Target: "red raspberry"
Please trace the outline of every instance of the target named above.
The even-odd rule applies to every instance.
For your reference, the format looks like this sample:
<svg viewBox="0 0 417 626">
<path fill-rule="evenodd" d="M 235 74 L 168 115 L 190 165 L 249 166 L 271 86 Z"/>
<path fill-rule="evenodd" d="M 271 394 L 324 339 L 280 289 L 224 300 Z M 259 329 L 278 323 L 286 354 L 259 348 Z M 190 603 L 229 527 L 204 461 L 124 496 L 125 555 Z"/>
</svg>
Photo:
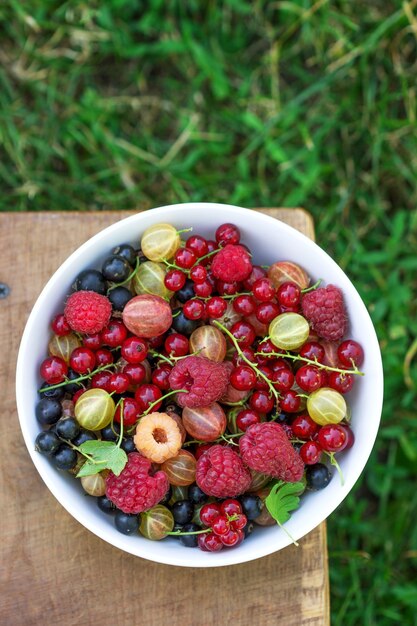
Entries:
<svg viewBox="0 0 417 626">
<path fill-rule="evenodd" d="M 289 441 L 285 432 L 281 425 L 274 423 L 259 423 L 249 427 L 246 432 L 241 438 L 239 444 L 241 457 L 248 467 L 259 472 L 278 478 L 286 482 L 295 482 L 301 479 L 304 469 L 304 465 L 300 457 L 294 449 Z"/>
<path fill-rule="evenodd" d="M 252 265 L 250 256 L 243 246 L 228 244 L 223 248 L 214 256 L 211 267 L 212 274 L 218 279 L 228 283 L 245 280 L 252 273 Z"/>
<path fill-rule="evenodd" d="M 106 479 L 106 496 L 110 500 L 120 509 L 125 513 L 136 514 L 148 510 L 157 504 L 165 495 L 169 488 L 169 483 L 166 475 L 162 470 L 152 474 L 152 462 L 136 452 L 133 452 L 128 455 L 128 462 L 118 477 L 111 471 Z"/>
<path fill-rule="evenodd" d="M 244 465 L 238 454 L 233 450 L 227 447 L 219 445 L 214 445 L 209 449 L 198 459 L 196 469 L 196 480 L 197 484 L 207 495 L 222 498 L 233 497 L 243 493 L 248 489 L 252 479 L 249 471 Z"/>
<path fill-rule="evenodd" d="M 344 303 L 342 291 L 337 287 L 333 285 L 329 285 L 305 294 L 302 299 L 302 309 L 304 317 L 308 320 L 313 330 L 321 337 L 329 341 L 335 341 L 341 339 L 346 332 L 348 319 Z"/>
<path fill-rule="evenodd" d="M 112 311 L 112 307 L 108 298 L 93 291 L 77 291 L 69 296 L 66 303 L 64 313 L 66 321 L 73 331 L 89 334 L 94 334 L 99 332 L 108 324 Z"/>
<path fill-rule="evenodd" d="M 204 357 L 194 356 L 189 356 L 176 362 L 169 376 L 169 383 L 172 390 L 186 389 L 189 393 L 179 393 L 177 403 L 183 407 L 200 407 L 207 406 L 220 399 L 225 392 L 229 381 L 229 371 L 223 364 L 212 361 Z"/>
</svg>

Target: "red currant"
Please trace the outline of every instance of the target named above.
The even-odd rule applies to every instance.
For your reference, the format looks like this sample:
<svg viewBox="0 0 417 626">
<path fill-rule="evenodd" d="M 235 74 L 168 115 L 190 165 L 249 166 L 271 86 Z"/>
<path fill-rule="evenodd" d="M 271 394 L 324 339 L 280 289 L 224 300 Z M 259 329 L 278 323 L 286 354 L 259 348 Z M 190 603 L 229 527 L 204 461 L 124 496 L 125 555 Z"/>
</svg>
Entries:
<svg viewBox="0 0 417 626">
<path fill-rule="evenodd" d="M 307 440 L 311 438 L 315 435 L 319 428 L 318 424 L 312 420 L 308 414 L 303 414 L 296 417 L 293 421 L 291 425 L 294 436 L 300 439 Z"/>
<path fill-rule="evenodd" d="M 264 378 L 259 376 L 257 380 L 256 387 L 257 390 L 264 390 L 268 391 L 269 387 L 268 383 L 264 380 Z M 269 380 L 273 371 L 266 365 L 259 365 L 258 367 L 258 371 L 259 371 L 266 376 Z"/>
<path fill-rule="evenodd" d="M 40 375 L 48 384 L 52 385 L 57 384 L 63 382 L 64 379 L 68 372 L 68 367 L 64 360 L 59 357 L 53 356 L 46 359 L 41 363 L 40 368 Z"/>
<path fill-rule="evenodd" d="M 126 397 L 123 401 L 123 422 L 124 426 L 131 426 L 135 424 L 138 420 L 141 414 L 139 403 L 133 398 Z M 121 420 L 121 405 L 119 405 L 116 410 L 114 415 L 114 419 L 118 424 Z"/>
<path fill-rule="evenodd" d="M 268 324 L 280 314 L 280 307 L 276 303 L 272 302 L 264 302 L 257 306 L 255 314 L 258 321 L 264 324 Z"/>
<path fill-rule="evenodd" d="M 215 503 L 208 503 L 203 505 L 200 511 L 200 520 L 204 526 L 211 527 L 214 522 L 222 513 L 221 509 L 219 504 Z"/>
<path fill-rule="evenodd" d="M 338 346 L 337 353 L 339 360 L 341 364 L 347 367 L 352 368 L 352 361 L 355 366 L 358 367 L 363 363 L 364 357 L 364 352 L 362 346 L 357 342 L 353 340 L 349 339 L 344 341 Z"/>
<path fill-rule="evenodd" d="M 253 295 L 261 302 L 267 302 L 273 300 L 275 296 L 275 291 L 271 281 L 265 277 L 256 280 L 252 286 Z"/>
<path fill-rule="evenodd" d="M 261 390 L 255 390 L 251 396 L 249 402 L 249 406 L 256 411 L 262 414 L 269 413 L 273 409 L 275 404 L 274 399 L 267 391 Z"/>
<path fill-rule="evenodd" d="M 261 353 L 262 353 L 262 355 L 266 354 L 273 353 L 276 351 L 276 347 L 269 338 L 268 340 L 261 341 L 258 346 L 257 351 Z M 264 358 L 269 361 L 271 361 L 275 358 L 272 356 L 265 356 Z"/>
<path fill-rule="evenodd" d="M 291 367 L 287 361 L 284 361 L 286 360 L 282 358 L 278 358 L 274 360 L 273 360 L 268 364 L 270 368 L 273 372 L 276 372 L 284 368 L 292 372 Z"/>
<path fill-rule="evenodd" d="M 58 314 L 52 319 L 51 325 L 53 332 L 58 336 L 64 336 L 70 333 L 71 329 L 66 320 L 64 314 Z"/>
<path fill-rule="evenodd" d="M 99 333 L 91 335 L 85 335 L 83 338 L 83 345 L 91 350 L 95 351 L 99 349 L 101 345 L 101 338 Z"/>
<path fill-rule="evenodd" d="M 301 400 L 296 391 L 290 389 L 284 393 L 280 399 L 280 406 L 282 411 L 289 413 L 294 413 L 298 412 L 300 408 Z"/>
<path fill-rule="evenodd" d="M 241 295 L 233 300 L 233 307 L 235 311 L 239 314 L 244 316 L 249 315 L 255 311 L 256 307 L 256 303 L 253 297 L 248 295 Z"/>
<path fill-rule="evenodd" d="M 347 373 L 334 372 L 332 371 L 328 373 L 327 380 L 327 385 L 340 393 L 344 394 L 348 392 L 352 389 L 354 382 L 354 375 Z"/>
<path fill-rule="evenodd" d="M 227 302 L 222 298 L 218 296 L 211 297 L 206 303 L 206 312 L 209 318 L 214 319 L 221 318 L 224 314 L 227 308 Z"/>
<path fill-rule="evenodd" d="M 317 440 L 323 449 L 329 452 L 335 452 L 343 450 L 346 446 L 347 442 L 347 434 L 345 429 L 337 424 L 330 424 L 322 427 L 320 429 L 317 436 Z"/>
<path fill-rule="evenodd" d="M 176 357 L 183 356 L 187 355 L 189 351 L 189 341 L 185 335 L 178 333 L 171 333 L 165 340 L 164 346 L 165 350 L 168 355 Z"/>
<path fill-rule="evenodd" d="M 102 389 L 108 392 L 111 392 L 110 385 L 110 380 L 112 376 L 112 373 L 108 371 L 102 371 L 102 372 L 95 373 L 91 379 L 91 388 L 97 388 Z"/>
<path fill-rule="evenodd" d="M 112 364 L 114 360 L 113 354 L 110 350 L 103 348 L 101 348 L 95 352 L 96 366 L 100 367 Z"/>
<path fill-rule="evenodd" d="M 230 526 L 235 530 L 241 530 L 246 526 L 247 522 L 247 517 L 242 513 L 243 514 L 238 514 L 237 519 L 231 520 L 230 522 Z"/>
<path fill-rule="evenodd" d="M 128 375 L 122 372 L 117 372 L 112 374 L 110 379 L 109 384 L 110 391 L 118 394 L 122 394 L 126 392 L 130 385 L 130 379 Z"/>
<path fill-rule="evenodd" d="M 70 359 L 70 367 L 76 372 L 80 374 L 85 374 L 94 369 L 96 362 L 96 358 L 94 352 L 88 348 L 83 347 L 79 347 L 74 349 L 71 354 Z"/>
<path fill-rule="evenodd" d="M 224 546 L 231 547 L 237 545 L 241 540 L 241 536 L 239 531 L 237 530 L 230 529 L 226 534 L 220 536 L 221 541 Z"/>
<path fill-rule="evenodd" d="M 195 283 L 204 283 L 207 277 L 207 271 L 205 267 L 201 265 L 195 265 L 190 269 L 189 276 L 191 280 Z"/>
<path fill-rule="evenodd" d="M 128 363 L 135 364 L 139 363 L 146 359 L 148 352 L 148 346 L 145 340 L 141 338 L 133 336 L 134 337 L 129 337 L 122 343 L 121 350 L 121 355 Z"/>
<path fill-rule="evenodd" d="M 116 320 L 111 320 L 107 327 L 100 334 L 102 343 L 113 348 L 120 346 L 127 337 L 128 333 L 127 329 L 122 321 Z"/>
<path fill-rule="evenodd" d="M 261 419 L 259 414 L 255 411 L 251 409 L 243 409 L 237 414 L 236 419 L 236 425 L 241 431 L 245 432 L 251 425 L 255 424 L 260 423 Z"/>
<path fill-rule="evenodd" d="M 213 290 L 213 287 L 211 283 L 207 280 L 206 281 L 199 283 L 195 283 L 194 286 L 194 291 L 195 295 L 202 298 L 206 298 L 210 296 Z"/>
<path fill-rule="evenodd" d="M 193 251 L 186 248 L 181 248 L 175 253 L 174 260 L 175 264 L 179 267 L 185 269 L 189 269 L 196 263 L 197 257 Z"/>
<path fill-rule="evenodd" d="M 282 367 L 276 370 L 272 370 L 270 379 L 273 384 L 274 388 L 281 392 L 285 392 L 290 391 L 294 383 L 294 375 L 290 369 L 286 367 Z"/>
<path fill-rule="evenodd" d="M 186 276 L 181 270 L 175 269 L 170 269 L 166 274 L 164 278 L 164 284 L 167 289 L 174 292 L 179 291 L 185 284 L 186 280 Z"/>
<path fill-rule="evenodd" d="M 199 235 L 191 235 L 187 240 L 185 244 L 186 249 L 190 250 L 194 253 L 197 258 L 202 257 L 208 253 L 208 247 L 206 239 Z"/>
<path fill-rule="evenodd" d="M 75 405 L 80 397 L 84 394 L 87 389 L 81 388 L 73 395 L 72 400 L 73 404 Z"/>
<path fill-rule="evenodd" d="M 345 425 L 339 424 L 340 428 L 342 428 L 346 431 L 347 441 L 344 450 L 350 449 L 354 444 L 355 440 L 355 437 L 353 432 L 349 426 Z"/>
<path fill-rule="evenodd" d="M 231 333 L 235 338 L 238 342 L 240 347 L 245 347 L 249 346 L 254 342 L 256 337 L 256 333 L 254 327 L 250 323 L 243 320 L 239 320 L 233 324 L 230 330 Z"/>
<path fill-rule="evenodd" d="M 209 532 L 197 535 L 198 544 L 199 548 L 203 551 L 211 552 L 215 552 L 220 550 L 223 548 L 223 544 L 219 536 L 212 532 Z"/>
<path fill-rule="evenodd" d="M 266 272 L 262 267 L 255 265 L 252 267 L 252 271 L 248 278 L 243 281 L 243 286 L 245 290 L 251 290 L 254 283 L 259 279 L 260 279 L 267 276 Z"/>
<path fill-rule="evenodd" d="M 219 536 L 224 535 L 229 532 L 230 528 L 230 523 L 226 515 L 218 515 L 214 521 L 213 522 L 211 526 L 214 533 Z"/>
<path fill-rule="evenodd" d="M 325 355 L 325 351 L 323 346 L 319 342 L 315 341 L 308 341 L 301 347 L 299 353 L 301 357 L 306 358 L 313 361 L 315 360 L 321 363 L 323 363 Z"/>
<path fill-rule="evenodd" d="M 219 245 L 224 246 L 227 244 L 231 244 L 235 245 L 240 242 L 240 233 L 239 228 L 235 225 L 230 223 L 226 223 L 219 226 L 216 231 L 215 236 L 216 240 Z"/>
<path fill-rule="evenodd" d="M 256 374 L 252 368 L 246 365 L 240 365 L 235 368 L 231 373 L 230 378 L 230 382 L 234 388 L 239 390 L 246 391 L 254 388 L 256 384 L 257 380 Z"/>
<path fill-rule="evenodd" d="M 232 499 L 226 499 L 221 503 L 220 508 L 221 512 L 229 516 L 238 515 L 242 514 L 242 509 L 241 505 L 238 500 Z"/>
<path fill-rule="evenodd" d="M 169 377 L 172 367 L 167 364 L 162 364 L 155 368 L 152 374 L 152 383 L 158 387 L 163 390 L 167 390 L 170 388 Z"/>
<path fill-rule="evenodd" d="M 295 283 L 291 282 L 283 282 L 279 287 L 276 292 L 277 298 L 279 304 L 285 307 L 296 307 L 300 304 L 301 296 L 301 290 L 299 286 Z"/>
<path fill-rule="evenodd" d="M 137 385 L 141 384 L 146 378 L 147 374 L 145 366 L 142 364 L 128 364 L 123 367 L 122 372 L 125 374 L 127 374 L 132 384 Z"/>
<path fill-rule="evenodd" d="M 135 394 L 135 398 L 137 401 L 142 412 L 146 411 L 153 403 L 158 401 L 162 396 L 162 392 L 156 385 L 150 384 L 144 384 L 136 389 Z M 161 406 L 163 402 L 158 402 L 153 408 L 156 412 Z"/>
<path fill-rule="evenodd" d="M 300 456 L 303 462 L 307 465 L 311 465 L 315 464 L 319 462 L 322 454 L 322 449 L 320 445 L 315 441 L 308 441 L 302 445 L 300 449 Z"/>
<path fill-rule="evenodd" d="M 148 345 L 149 347 L 153 349 L 158 348 L 163 345 L 165 338 L 165 334 L 163 334 L 155 337 L 153 337 L 149 339 L 147 339 Z"/>
<path fill-rule="evenodd" d="M 304 365 L 297 370 L 295 377 L 297 383 L 301 389 L 309 393 L 310 393 L 318 389 L 324 385 L 326 378 L 324 371 L 312 365 Z"/>
<path fill-rule="evenodd" d="M 200 300 L 194 299 L 190 299 L 184 304 L 183 309 L 183 313 L 186 318 L 192 320 L 196 320 L 201 319 L 204 315 L 205 311 L 205 307 L 204 303 Z"/>
<path fill-rule="evenodd" d="M 204 443 L 206 444 L 201 444 L 197 445 L 195 451 L 194 450 L 194 455 L 196 459 L 197 460 L 214 444 L 211 443 Z"/>
<path fill-rule="evenodd" d="M 216 287 L 218 294 L 222 296 L 226 295 L 230 296 L 238 293 L 240 289 L 240 283 L 236 282 L 225 282 L 217 279 L 216 283 Z"/>
</svg>

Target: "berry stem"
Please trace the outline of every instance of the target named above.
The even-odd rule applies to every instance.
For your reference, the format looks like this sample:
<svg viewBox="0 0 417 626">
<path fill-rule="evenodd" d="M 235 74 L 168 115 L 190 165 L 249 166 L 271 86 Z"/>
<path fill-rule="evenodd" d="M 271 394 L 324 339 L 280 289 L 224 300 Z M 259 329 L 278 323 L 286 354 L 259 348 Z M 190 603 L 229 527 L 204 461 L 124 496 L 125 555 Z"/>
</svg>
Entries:
<svg viewBox="0 0 417 626">
<path fill-rule="evenodd" d="M 258 366 L 249 360 L 246 356 L 241 349 L 237 340 L 228 329 L 219 322 L 217 320 L 213 320 L 213 324 L 222 330 L 229 338 L 232 342 L 240 357 L 248 365 L 254 370 L 258 377 L 262 378 L 267 384 L 271 393 L 272 393 L 278 403 L 279 399 L 279 395 L 277 391 L 267 376 L 263 372 L 259 370 Z"/>
<path fill-rule="evenodd" d="M 343 473 L 340 466 L 335 457 L 335 453 L 333 452 L 329 452 L 325 450 L 322 451 L 329 457 L 331 465 L 333 465 L 336 469 L 339 475 L 342 487 L 343 486 L 345 482 L 344 478 Z"/>
<path fill-rule="evenodd" d="M 125 280 L 119 283 L 115 283 L 110 286 L 107 291 L 107 294 L 112 290 L 118 287 L 128 283 L 130 281 L 131 281 L 136 274 L 138 270 L 140 265 L 139 256 L 137 256 L 135 268 L 134 269 Z"/>
<path fill-rule="evenodd" d="M 211 528 L 206 528 L 208 529 L 203 529 L 199 531 L 192 531 L 188 532 L 174 531 L 166 533 L 168 535 L 173 536 L 190 535 L 194 535 L 205 534 L 213 532 Z"/>
<path fill-rule="evenodd" d="M 314 290 L 318 288 L 321 283 L 323 279 L 320 278 L 311 286 L 301 290 L 301 293 L 305 294 L 306 293 Z"/>
<path fill-rule="evenodd" d="M 198 264 L 199 263 L 203 260 L 212 256 L 218 252 L 219 252 L 219 249 L 216 249 L 198 258 L 196 263 Z"/>
<path fill-rule="evenodd" d="M 191 232 L 193 231 L 193 227 L 188 227 L 190 228 L 181 229 L 176 231 L 178 235 L 179 234 L 185 233 L 187 232 Z"/>
<path fill-rule="evenodd" d="M 40 393 L 58 388 L 66 385 L 80 382 L 84 380 L 92 378 L 95 374 L 108 369 L 115 367 L 115 363 L 111 363 L 100 367 L 93 370 L 87 374 L 82 375 L 74 379 L 68 379 L 67 377 L 60 383 L 39 389 Z"/>
<path fill-rule="evenodd" d="M 355 365 L 352 370 L 338 368 L 326 365 L 320 362 L 316 359 L 312 360 L 301 356 L 297 354 L 292 354 L 289 352 L 282 353 L 274 352 L 265 353 L 267 352 L 256 352 L 254 356 L 260 355 L 266 357 L 270 357 L 283 358 L 290 359 L 296 361 L 302 361 L 306 363 L 328 371 L 334 371 L 343 374 L 352 374 L 362 376 L 366 374 L 360 371 Z"/>
<path fill-rule="evenodd" d="M 241 433 L 228 434 L 224 434 L 220 437 L 210 442 L 211 443 L 213 444 L 220 443 L 225 440 L 229 443 L 231 443 L 230 439 L 238 437 L 240 437 L 246 433 L 243 432 L 239 432 Z M 184 442 L 183 447 L 194 444 L 205 444 L 209 442 L 198 440 L 189 440 L 189 441 Z"/>
<path fill-rule="evenodd" d="M 148 415 L 149 412 L 152 411 L 153 407 L 160 403 L 161 402 L 166 399 L 166 398 L 178 393 L 188 393 L 188 390 L 182 389 L 178 389 L 180 390 L 173 390 L 167 393 L 157 400 L 156 400 L 149 405 L 149 406 L 144 412 L 141 417 Z"/>
<path fill-rule="evenodd" d="M 186 355 L 180 356 L 175 357 L 170 355 L 169 357 L 160 353 L 156 352 L 158 351 L 150 350 L 149 353 L 153 356 L 159 358 L 164 361 L 168 363 L 172 366 L 175 364 L 175 361 L 181 360 L 190 356 L 195 356 L 199 354 L 204 348 L 201 348 L 196 351 L 192 353 Z"/>
</svg>

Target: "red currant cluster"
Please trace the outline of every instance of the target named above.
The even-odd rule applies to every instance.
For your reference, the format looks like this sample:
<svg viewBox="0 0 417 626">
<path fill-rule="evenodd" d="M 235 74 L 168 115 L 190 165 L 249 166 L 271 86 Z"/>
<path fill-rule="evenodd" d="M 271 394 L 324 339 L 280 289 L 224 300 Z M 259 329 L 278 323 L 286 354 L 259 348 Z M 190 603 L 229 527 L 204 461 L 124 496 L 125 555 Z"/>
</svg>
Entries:
<svg viewBox="0 0 417 626">
<path fill-rule="evenodd" d="M 215 552 L 220 550 L 224 547 L 231 547 L 236 546 L 244 540 L 244 529 L 247 524 L 247 517 L 243 514 L 241 504 L 236 500 L 228 499 L 219 504 L 214 502 L 206 504 L 200 509 L 200 518 L 203 525 L 211 529 L 212 532 L 203 533 L 198 536 L 198 546 L 204 551 Z"/>
</svg>

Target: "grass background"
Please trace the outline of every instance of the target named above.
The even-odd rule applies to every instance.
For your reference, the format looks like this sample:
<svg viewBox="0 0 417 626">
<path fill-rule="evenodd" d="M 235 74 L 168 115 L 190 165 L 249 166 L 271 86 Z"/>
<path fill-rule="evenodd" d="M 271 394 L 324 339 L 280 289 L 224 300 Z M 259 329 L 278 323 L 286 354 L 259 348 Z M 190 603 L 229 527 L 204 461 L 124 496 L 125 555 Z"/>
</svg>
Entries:
<svg viewBox="0 0 417 626">
<path fill-rule="evenodd" d="M 334 256 L 354 282 L 368 306 L 380 338 L 386 375 L 385 404 L 380 436 L 366 470 L 350 496 L 329 521 L 332 625 L 417 624 L 417 499 L 416 478 L 417 456 L 417 322 L 416 307 L 417 239 L 417 140 L 416 127 L 417 1 L 376 0 L 366 5 L 360 0 L 275 1 L 247 0 L 147 0 L 36 1 L 4 0 L 0 6 L 1 47 L 0 102 L 0 209 L 5 211 L 134 209 L 190 200 L 211 200 L 247 206 L 305 206 L 316 219 L 317 241 Z"/>
</svg>

